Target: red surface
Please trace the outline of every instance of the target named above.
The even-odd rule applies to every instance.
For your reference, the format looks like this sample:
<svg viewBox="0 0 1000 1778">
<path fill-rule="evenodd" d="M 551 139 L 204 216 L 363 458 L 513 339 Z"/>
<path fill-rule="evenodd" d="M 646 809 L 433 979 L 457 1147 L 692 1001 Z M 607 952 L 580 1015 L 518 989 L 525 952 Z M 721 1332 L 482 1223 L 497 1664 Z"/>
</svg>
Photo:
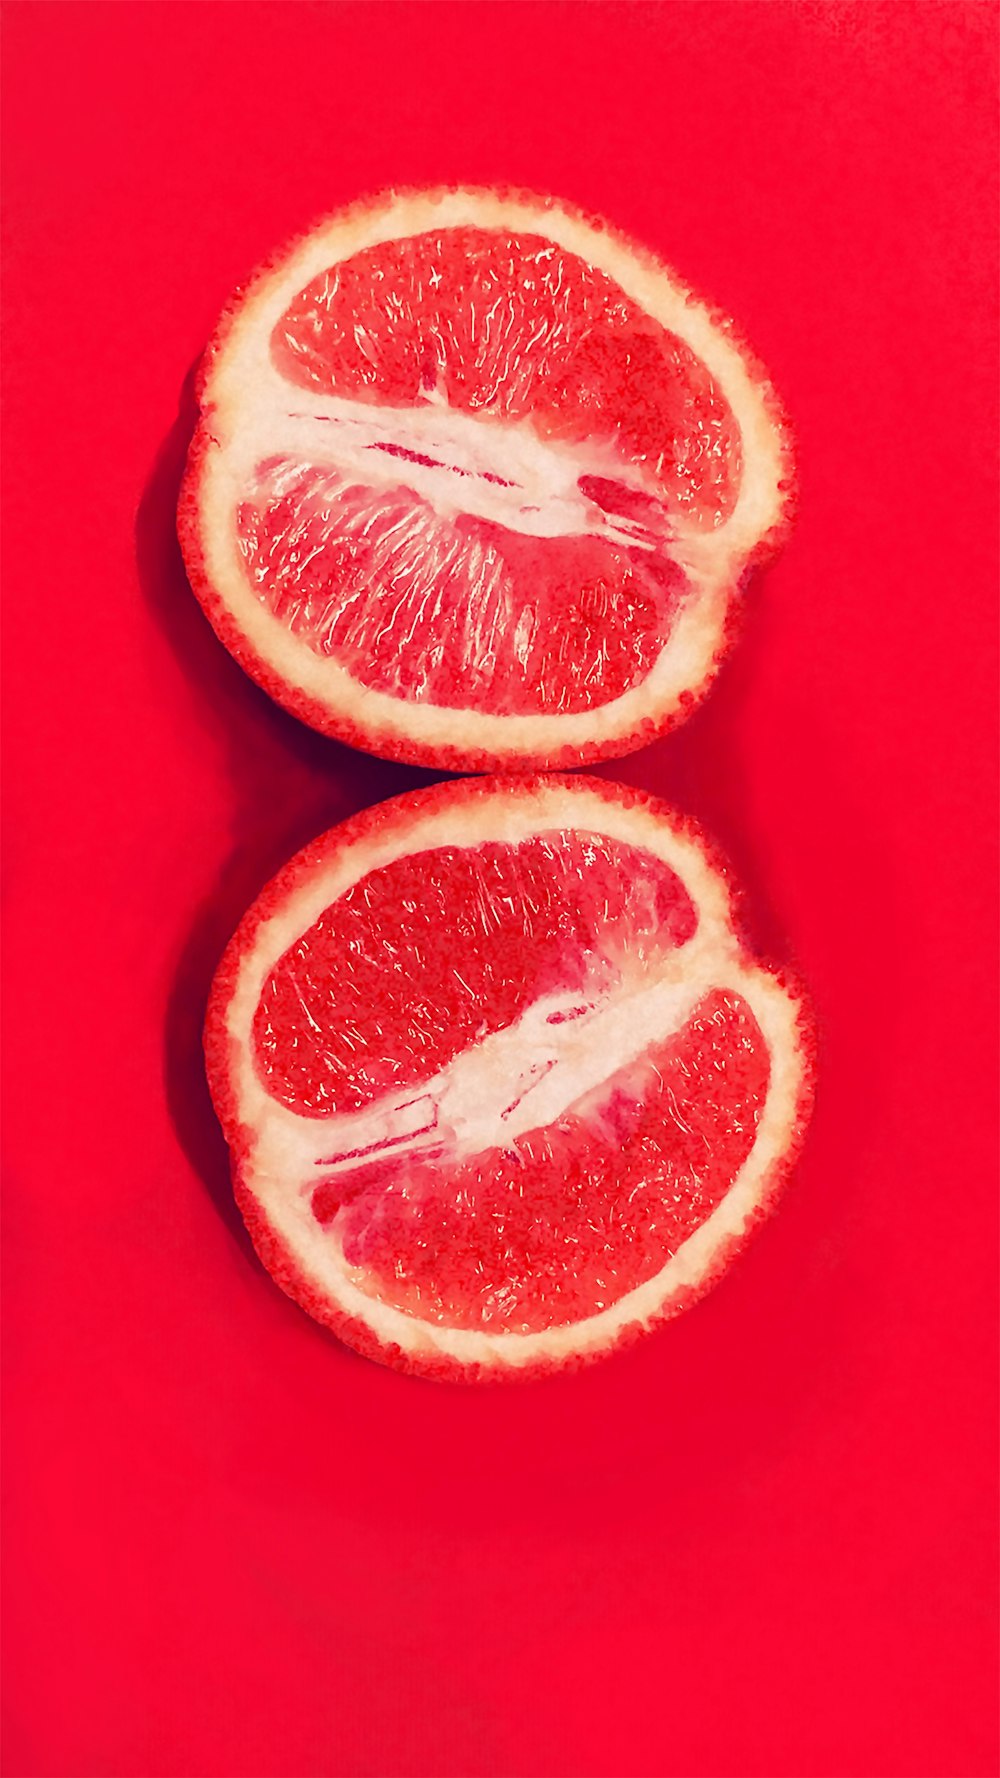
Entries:
<svg viewBox="0 0 1000 1778">
<path fill-rule="evenodd" d="M 995 10 L 872 0 L 871 5 L 416 6 L 12 5 L 7 11 L 6 616 L 7 668 L 6 1769 L 11 1778 L 226 1778 L 682 1775 L 686 1778 L 963 1778 L 995 1772 L 994 1714 L 993 863 Z M 706 705 L 683 732 L 608 772 L 672 796 L 715 831 L 750 884 L 760 939 L 802 963 L 823 1020 L 821 1093 L 809 1148 L 780 1215 L 714 1296 L 655 1338 L 586 1375 L 499 1393 L 424 1386 L 349 1356 L 269 1284 L 236 1223 L 197 1056 L 201 1008 L 214 960 L 251 895 L 293 848 L 333 819 L 425 776 L 354 756 L 296 726 L 241 677 L 185 591 L 170 516 L 192 412 L 189 371 L 231 285 L 283 237 L 366 187 L 463 177 L 547 186 L 615 218 L 733 312 L 768 363 L 800 428 L 801 513 L 795 537 L 756 591 L 746 638 Z"/>
</svg>

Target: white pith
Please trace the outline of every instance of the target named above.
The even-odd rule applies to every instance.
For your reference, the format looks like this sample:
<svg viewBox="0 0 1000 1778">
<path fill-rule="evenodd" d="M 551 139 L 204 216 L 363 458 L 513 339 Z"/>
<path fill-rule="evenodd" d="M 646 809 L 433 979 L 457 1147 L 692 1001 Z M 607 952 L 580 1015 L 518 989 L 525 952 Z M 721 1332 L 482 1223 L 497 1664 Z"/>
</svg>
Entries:
<svg viewBox="0 0 1000 1778">
<path fill-rule="evenodd" d="M 256 467 L 268 455 L 329 469 L 347 481 L 376 490 L 410 489 L 445 519 L 465 514 L 503 524 L 508 529 L 541 538 L 592 533 L 628 546 L 651 548 L 655 540 L 643 525 L 606 512 L 583 495 L 578 484 L 585 475 L 617 479 L 645 492 L 637 472 L 628 473 L 607 446 L 543 442 L 528 423 L 484 420 L 448 407 L 390 408 L 308 393 L 298 403 L 272 366 L 269 383 L 262 386 L 256 402 L 245 405 L 239 431 L 226 453 L 225 465 L 233 506 L 252 492 Z M 671 555 L 695 575 L 699 570 L 697 537 L 678 537 Z M 385 440 L 435 459 L 435 467 L 400 458 L 382 447 Z"/>
<path fill-rule="evenodd" d="M 372 745 L 407 739 L 423 747 L 474 748 L 530 757 L 632 734 L 648 719 L 662 717 L 708 677 L 721 641 L 730 590 L 755 545 L 779 521 L 782 505 L 783 445 L 764 392 L 730 338 L 669 271 L 635 255 L 615 238 L 553 205 L 534 206 L 485 192 L 459 191 L 441 194 L 409 194 L 330 220 L 255 284 L 235 317 L 209 377 L 203 397 L 210 440 L 198 481 L 199 531 L 207 578 L 250 645 L 288 687 L 370 734 Z M 710 371 L 735 417 L 742 441 L 743 470 L 736 506 L 726 522 L 710 533 L 676 522 L 668 553 L 687 571 L 691 586 L 666 645 L 645 680 L 598 709 L 573 714 L 500 715 L 408 701 L 365 687 L 339 662 L 316 653 L 255 596 L 236 538 L 235 514 L 260 462 L 283 456 L 347 469 L 365 484 L 410 488 L 441 512 L 463 510 L 539 536 L 592 531 L 630 543 L 643 541 L 626 522 L 608 520 L 575 489 L 581 473 L 633 480 L 607 446 L 573 449 L 538 439 L 528 423 L 510 424 L 454 412 L 435 399 L 403 412 L 324 396 L 284 381 L 270 359 L 270 334 L 295 296 L 318 274 L 365 248 L 432 229 L 468 225 L 542 234 L 614 279 L 629 297 L 689 345 Z M 441 469 L 414 464 L 370 448 L 386 435 L 436 459 Z M 477 469 L 497 466 L 515 489 L 477 479 Z"/>
<path fill-rule="evenodd" d="M 727 887 L 695 841 L 643 808 L 620 807 L 582 786 L 567 788 L 556 780 L 524 800 L 499 794 L 433 811 L 338 852 L 306 876 L 259 932 L 242 961 L 226 1014 L 238 1120 L 252 1136 L 241 1178 L 318 1293 L 388 1343 L 414 1355 L 441 1354 L 467 1364 L 523 1366 L 608 1344 L 630 1324 L 650 1321 L 676 1293 L 698 1284 L 721 1246 L 740 1234 L 760 1204 L 774 1161 L 786 1151 L 798 1118 L 803 1069 L 795 1002 L 774 977 L 744 961 L 731 927 Z M 335 1233 L 318 1226 L 309 1203 L 315 1184 L 370 1149 L 417 1155 L 446 1132 L 453 1159 L 547 1123 L 684 1024 L 699 999 L 710 990 L 730 990 L 746 999 L 769 1047 L 771 1072 L 752 1150 L 723 1201 L 655 1277 L 589 1319 L 531 1334 L 490 1333 L 445 1327 L 403 1312 L 370 1296 L 341 1254 Z M 440 1075 L 355 1114 L 305 1119 L 270 1099 L 255 1068 L 251 1037 L 254 1015 L 270 970 L 320 914 L 357 880 L 400 856 L 439 846 L 471 846 L 571 828 L 604 834 L 655 853 L 678 874 L 699 913 L 694 937 L 581 1016 L 548 1023 L 550 1013 L 574 1013 L 579 994 L 536 1002 L 515 1027 L 471 1047 Z"/>
</svg>

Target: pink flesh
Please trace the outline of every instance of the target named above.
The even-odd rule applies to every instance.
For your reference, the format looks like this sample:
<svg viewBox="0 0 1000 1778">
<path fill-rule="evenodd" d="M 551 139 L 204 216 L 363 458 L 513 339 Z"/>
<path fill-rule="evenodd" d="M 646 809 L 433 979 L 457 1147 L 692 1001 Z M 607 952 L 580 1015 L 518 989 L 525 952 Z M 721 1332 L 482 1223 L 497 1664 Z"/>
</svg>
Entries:
<svg viewBox="0 0 1000 1778">
<path fill-rule="evenodd" d="M 253 1036 L 258 1071 L 272 1097 L 304 1116 L 359 1110 L 385 1095 L 422 1085 L 476 1039 L 514 1024 L 529 1004 L 552 993 L 607 994 L 619 980 L 624 961 L 641 970 L 694 934 L 694 907 L 675 873 L 652 854 L 608 838 L 576 831 L 551 831 L 513 845 L 497 843 L 409 854 L 363 878 L 334 903 L 271 970 L 254 1019 Z"/>
<path fill-rule="evenodd" d="M 327 469 L 281 461 L 261 466 L 253 493 L 237 511 L 240 545 L 253 587 L 267 606 L 316 652 L 339 663 L 368 687 L 412 701 L 503 715 L 574 713 L 608 702 L 646 678 L 668 636 L 686 584 L 684 574 L 661 548 L 627 547 L 593 535 L 534 537 L 475 515 L 443 516 L 406 486 L 368 488 Z M 663 511 L 641 493 L 589 478 L 616 505 L 644 506 L 654 525 L 664 528 Z"/>
<path fill-rule="evenodd" d="M 769 1073 L 766 1045 L 747 1005 L 739 997 L 716 992 L 706 996 L 682 1030 L 580 1101 L 557 1121 L 457 1164 L 445 1155 L 408 1162 L 385 1159 L 319 1185 L 311 1202 L 319 1223 L 334 1226 L 346 1260 L 362 1271 L 366 1291 L 406 1312 L 453 1327 L 527 1333 L 575 1321 L 608 1307 L 657 1273 L 721 1201 L 752 1147 Z"/>
<path fill-rule="evenodd" d="M 391 1098 L 423 1145 L 408 1153 L 385 1142 L 325 1161 L 304 1185 L 317 1223 L 329 1229 L 365 1291 L 409 1313 L 455 1327 L 530 1332 L 595 1314 L 656 1273 L 723 1198 L 752 1146 L 769 1070 L 766 1046 L 748 1005 L 732 993 L 708 992 L 680 1029 L 584 1092 L 561 1115 L 477 1152 L 458 1151 L 427 1087 L 432 1078 L 484 1038 L 513 1026 L 539 999 L 564 996 L 552 1023 L 586 1018 L 595 1005 L 646 979 L 696 930 L 695 910 L 675 874 L 648 852 L 603 837 L 574 831 L 545 833 L 514 845 L 497 843 L 416 853 L 369 874 L 334 903 L 270 972 L 253 1027 L 256 1066 L 271 1095 L 306 1118 L 362 1109 Z"/>
<path fill-rule="evenodd" d="M 452 409 L 512 421 L 528 418 L 541 437 L 608 440 L 622 463 L 645 471 L 674 508 L 711 529 L 733 511 L 740 473 L 739 435 L 731 413 L 708 371 L 683 342 L 642 311 L 608 276 L 542 237 L 467 227 L 440 230 L 368 248 L 317 277 L 299 294 L 273 330 L 271 353 L 283 377 L 303 388 L 398 407 L 415 406 L 436 390 Z"/>
<path fill-rule="evenodd" d="M 271 335 L 272 359 L 290 385 L 290 408 L 307 418 L 310 393 L 352 401 L 385 423 L 371 443 L 373 474 L 337 462 L 337 425 L 322 428 L 331 450 L 261 460 L 239 506 L 236 526 L 248 576 L 259 598 L 315 652 L 338 663 L 362 684 L 403 699 L 506 716 L 578 713 L 602 706 L 643 681 L 668 640 L 687 584 L 668 549 L 677 524 L 710 531 L 733 511 L 740 475 L 739 437 L 732 414 L 705 368 L 683 343 L 642 312 L 607 276 L 540 238 L 464 227 L 370 247 L 315 279 L 293 302 Z M 551 534 L 543 519 L 524 531 L 467 508 L 476 482 L 517 491 L 503 442 L 512 427 L 525 427 L 555 454 L 587 448 L 608 470 L 574 469 L 579 529 Z M 445 412 L 478 420 L 476 461 L 420 449 L 420 426 Z M 408 463 L 433 476 L 433 495 L 408 485 Z M 608 515 L 630 521 L 636 538 L 606 535 Z M 528 489 L 521 511 L 537 514 L 537 489 Z"/>
</svg>

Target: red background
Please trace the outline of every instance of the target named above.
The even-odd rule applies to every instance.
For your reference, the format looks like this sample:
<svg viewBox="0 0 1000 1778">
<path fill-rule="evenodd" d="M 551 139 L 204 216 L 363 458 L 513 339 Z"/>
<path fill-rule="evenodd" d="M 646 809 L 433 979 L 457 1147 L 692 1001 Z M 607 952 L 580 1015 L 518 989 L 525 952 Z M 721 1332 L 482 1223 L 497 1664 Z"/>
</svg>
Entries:
<svg viewBox="0 0 1000 1778">
<path fill-rule="evenodd" d="M 994 1377 L 993 950 L 994 7 L 870 5 L 12 5 L 7 8 L 6 630 L 7 634 L 7 1774 L 208 1778 L 663 1775 L 858 1778 L 993 1773 Z M 219 949 L 254 892 L 292 849 L 337 818 L 427 776 L 348 753 L 272 709 L 219 648 L 184 585 L 171 513 L 192 413 L 190 369 L 230 288 L 277 242 L 358 192 L 395 182 L 505 179 L 556 192 L 613 217 L 739 317 L 781 387 L 800 433 L 801 515 L 782 558 L 757 585 L 746 639 L 706 706 L 681 734 L 608 772 L 660 790 L 706 821 L 749 881 L 761 944 L 798 960 L 814 988 L 823 1028 L 821 1095 L 808 1152 L 781 1213 L 726 1284 L 688 1318 L 589 1375 L 508 1391 L 467 1392 L 406 1381 L 344 1353 L 266 1280 L 235 1218 L 197 1053 L 202 1002 Z"/>
</svg>

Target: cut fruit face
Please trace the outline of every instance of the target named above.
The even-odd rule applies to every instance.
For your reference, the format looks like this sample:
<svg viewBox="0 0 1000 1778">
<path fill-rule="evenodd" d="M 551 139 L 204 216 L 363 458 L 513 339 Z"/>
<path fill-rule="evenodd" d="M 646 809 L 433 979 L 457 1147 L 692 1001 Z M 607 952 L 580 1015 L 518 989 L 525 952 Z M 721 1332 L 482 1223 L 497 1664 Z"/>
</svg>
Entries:
<svg viewBox="0 0 1000 1778">
<path fill-rule="evenodd" d="M 742 571 L 779 532 L 790 471 L 788 442 L 769 382 L 725 321 L 712 315 L 666 268 L 607 228 L 541 197 L 462 190 L 389 195 L 325 221 L 257 275 L 225 315 L 208 354 L 178 526 L 192 583 L 223 642 L 274 697 L 317 728 L 384 756 L 467 770 L 567 765 L 628 751 L 679 719 L 708 684 L 720 659 Z"/>
<path fill-rule="evenodd" d="M 459 1380 L 522 1377 L 595 1358 L 686 1306 L 718 1276 L 772 1199 L 802 1136 L 811 1097 L 811 1032 L 800 996 L 747 957 L 735 933 L 726 878 L 693 828 L 651 797 L 592 779 L 471 779 L 396 798 L 322 836 L 288 865 L 245 918 L 219 967 L 205 1031 L 210 1088 L 232 1152 L 236 1195 L 264 1263 L 287 1292 L 355 1348 L 402 1370 Z"/>
</svg>

